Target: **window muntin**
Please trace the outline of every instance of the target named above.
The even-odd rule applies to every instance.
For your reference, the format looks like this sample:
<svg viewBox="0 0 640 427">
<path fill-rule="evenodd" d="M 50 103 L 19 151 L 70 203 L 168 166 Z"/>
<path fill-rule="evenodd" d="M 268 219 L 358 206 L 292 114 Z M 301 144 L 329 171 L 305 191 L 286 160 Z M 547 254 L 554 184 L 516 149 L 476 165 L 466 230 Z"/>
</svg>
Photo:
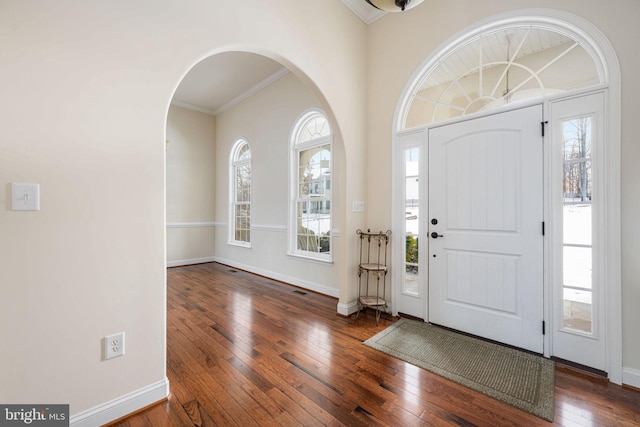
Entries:
<svg viewBox="0 0 640 427">
<path fill-rule="evenodd" d="M 231 163 L 230 167 L 231 173 L 231 191 L 229 239 L 229 243 L 245 246 L 250 246 L 251 240 L 251 182 L 252 178 L 251 155 L 251 151 L 249 143 L 246 140 L 242 139 L 237 141 L 232 150 Z"/>
<path fill-rule="evenodd" d="M 290 248 L 292 254 L 310 257 L 328 261 L 331 260 L 332 241 L 331 237 L 332 219 L 332 146 L 331 129 L 325 116 L 318 112 L 311 112 L 301 118 L 296 127 L 293 136 L 294 182 L 292 230 L 292 240 Z"/>
<path fill-rule="evenodd" d="M 510 25 L 488 31 L 461 42 L 426 69 L 423 76 L 411 95 L 400 128 L 409 128 L 497 108 L 523 100 L 546 97 L 558 93 L 593 86 L 604 82 L 595 60 L 582 43 L 566 34 L 550 28 L 534 25 Z"/>
</svg>

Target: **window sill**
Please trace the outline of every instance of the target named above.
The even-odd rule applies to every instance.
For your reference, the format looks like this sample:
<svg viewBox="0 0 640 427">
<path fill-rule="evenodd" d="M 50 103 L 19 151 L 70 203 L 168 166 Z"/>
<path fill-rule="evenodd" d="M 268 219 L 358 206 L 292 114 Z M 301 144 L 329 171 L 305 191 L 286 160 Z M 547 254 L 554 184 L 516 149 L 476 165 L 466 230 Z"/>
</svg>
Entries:
<svg viewBox="0 0 640 427">
<path fill-rule="evenodd" d="M 227 244 L 231 246 L 241 247 L 244 248 L 251 249 L 252 247 L 250 243 L 232 242 L 228 242 Z"/>
<path fill-rule="evenodd" d="M 327 265 L 328 264 L 332 265 L 334 263 L 332 258 L 328 257 L 323 257 L 321 258 L 299 253 L 296 253 L 288 252 L 287 255 L 289 257 L 298 259 L 306 261 L 314 262 Z"/>
</svg>

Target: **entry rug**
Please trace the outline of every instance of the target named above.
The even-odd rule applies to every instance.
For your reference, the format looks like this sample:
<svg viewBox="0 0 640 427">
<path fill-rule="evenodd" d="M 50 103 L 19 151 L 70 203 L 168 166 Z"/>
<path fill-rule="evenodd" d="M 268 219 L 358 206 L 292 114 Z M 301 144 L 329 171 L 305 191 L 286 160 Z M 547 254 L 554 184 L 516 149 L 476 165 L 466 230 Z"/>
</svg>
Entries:
<svg viewBox="0 0 640 427">
<path fill-rule="evenodd" d="M 363 343 L 368 346 L 432 372 L 464 386 L 484 394 L 549 421 L 554 421 L 554 397 L 555 365 L 553 361 L 524 352 L 453 332 L 427 323 L 403 318 Z"/>
</svg>

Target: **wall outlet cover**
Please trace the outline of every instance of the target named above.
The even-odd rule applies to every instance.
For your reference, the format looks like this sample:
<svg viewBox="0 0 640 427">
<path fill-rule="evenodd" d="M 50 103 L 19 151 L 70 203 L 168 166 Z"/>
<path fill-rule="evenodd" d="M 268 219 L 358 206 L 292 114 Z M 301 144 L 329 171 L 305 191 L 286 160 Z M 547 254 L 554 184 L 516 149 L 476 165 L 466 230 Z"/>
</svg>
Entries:
<svg viewBox="0 0 640 427">
<path fill-rule="evenodd" d="M 119 333 L 107 336 L 104 339 L 104 360 L 107 360 L 124 355 L 125 353 L 125 335 L 123 331 Z"/>
</svg>

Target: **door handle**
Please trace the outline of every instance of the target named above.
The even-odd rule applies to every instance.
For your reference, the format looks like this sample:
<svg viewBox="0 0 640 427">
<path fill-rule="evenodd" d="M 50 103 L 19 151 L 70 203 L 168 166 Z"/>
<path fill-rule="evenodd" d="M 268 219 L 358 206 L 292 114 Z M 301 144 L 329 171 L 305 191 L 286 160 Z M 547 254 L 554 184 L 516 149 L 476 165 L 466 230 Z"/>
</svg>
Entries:
<svg viewBox="0 0 640 427">
<path fill-rule="evenodd" d="M 435 239 L 439 237 L 444 237 L 443 235 L 439 234 L 435 231 L 431 233 L 431 237 Z"/>
</svg>

